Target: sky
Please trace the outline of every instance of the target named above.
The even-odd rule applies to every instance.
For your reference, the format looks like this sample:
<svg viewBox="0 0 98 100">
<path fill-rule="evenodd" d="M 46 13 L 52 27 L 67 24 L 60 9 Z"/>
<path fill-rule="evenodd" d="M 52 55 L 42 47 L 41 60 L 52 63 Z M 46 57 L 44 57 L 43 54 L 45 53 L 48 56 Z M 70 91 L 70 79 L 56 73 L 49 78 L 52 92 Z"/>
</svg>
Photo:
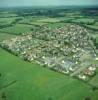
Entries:
<svg viewBox="0 0 98 100">
<path fill-rule="evenodd" d="M 0 0 L 0 7 L 13 6 L 54 6 L 57 5 L 55 6 L 60 5 L 98 5 L 98 0 Z"/>
</svg>

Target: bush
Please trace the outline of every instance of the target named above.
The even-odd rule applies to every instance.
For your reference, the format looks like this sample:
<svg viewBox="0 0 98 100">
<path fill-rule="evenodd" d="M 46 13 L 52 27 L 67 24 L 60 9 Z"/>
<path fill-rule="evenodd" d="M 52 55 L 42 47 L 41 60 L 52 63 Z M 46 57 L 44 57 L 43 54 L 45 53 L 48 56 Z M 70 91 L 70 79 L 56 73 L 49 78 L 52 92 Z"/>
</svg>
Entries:
<svg viewBox="0 0 98 100">
<path fill-rule="evenodd" d="M 91 100 L 91 98 L 89 97 L 85 97 L 85 99 L 83 100 Z"/>
<path fill-rule="evenodd" d="M 98 90 L 98 87 L 94 86 L 92 88 L 93 92 L 94 91 Z"/>
<path fill-rule="evenodd" d="M 2 74 L 0 72 L 0 78 Z"/>
</svg>

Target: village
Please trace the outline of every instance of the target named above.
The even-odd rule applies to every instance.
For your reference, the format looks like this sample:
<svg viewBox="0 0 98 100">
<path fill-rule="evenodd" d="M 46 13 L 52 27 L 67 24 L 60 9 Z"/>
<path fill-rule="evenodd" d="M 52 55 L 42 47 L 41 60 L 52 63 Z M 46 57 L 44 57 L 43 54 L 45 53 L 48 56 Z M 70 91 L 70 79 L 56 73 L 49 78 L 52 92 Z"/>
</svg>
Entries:
<svg viewBox="0 0 98 100">
<path fill-rule="evenodd" d="M 98 60 L 97 58 L 96 60 L 96 55 L 95 48 L 88 31 L 84 28 L 79 26 L 80 25 L 65 25 L 65 26 L 57 28 L 45 27 L 45 26 L 40 30 L 35 31 L 37 32 L 33 32 L 21 35 L 22 36 L 17 36 L 14 38 L 9 39 L 1 41 L 0 44 L 1 47 L 18 56 L 23 59 L 32 63 L 34 61 L 43 66 L 44 67 L 48 67 L 48 68 L 62 73 L 67 74 L 71 76 L 74 76 L 82 80 L 88 80 L 88 79 L 96 74 L 96 65 L 93 61 Z"/>
</svg>

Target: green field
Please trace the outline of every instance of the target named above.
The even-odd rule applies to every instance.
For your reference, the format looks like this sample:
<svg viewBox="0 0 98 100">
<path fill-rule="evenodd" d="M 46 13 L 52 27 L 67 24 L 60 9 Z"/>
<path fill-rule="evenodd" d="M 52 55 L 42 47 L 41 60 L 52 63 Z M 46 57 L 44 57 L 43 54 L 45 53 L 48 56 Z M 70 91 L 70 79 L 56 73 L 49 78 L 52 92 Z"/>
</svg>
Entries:
<svg viewBox="0 0 98 100">
<path fill-rule="evenodd" d="M 98 87 L 98 74 L 97 75 L 94 77 L 93 78 L 90 82 L 90 84 L 94 85 Z M 98 69 L 97 68 L 97 73 L 98 73 Z"/>
<path fill-rule="evenodd" d="M 26 24 L 31 24 L 31 25 L 35 23 L 36 26 L 36 23 L 43 23 L 38 20 L 43 20 L 47 17 L 36 17 L 26 16 L 28 17 L 23 17 L 22 20 L 19 21 L 19 23 Z"/>
<path fill-rule="evenodd" d="M 18 22 L 24 24 L 28 24 L 33 25 L 31 24 L 36 25 L 41 25 L 39 26 L 51 23 L 56 23 L 61 21 L 65 21 L 72 20 L 74 18 L 64 17 L 57 17 L 53 18 L 47 17 L 33 17 L 29 16 L 27 17 L 21 18 L 23 19 Z"/>
<path fill-rule="evenodd" d="M 65 25 L 70 25 L 70 23 L 62 23 L 58 22 L 60 23 L 51 23 L 44 26 L 46 26 L 51 28 L 52 29 L 61 27 Z"/>
<path fill-rule="evenodd" d="M 31 32 L 31 29 L 34 27 L 32 25 L 18 24 L 15 25 L 10 27 L 5 27 L 7 28 L 0 29 L 0 32 L 7 33 L 15 34 L 19 34 L 24 33 Z"/>
<path fill-rule="evenodd" d="M 82 18 L 78 19 L 72 20 L 72 22 L 81 23 L 85 23 L 85 24 L 89 23 L 93 23 L 94 21 L 94 19 L 88 18 Z"/>
<path fill-rule="evenodd" d="M 12 17 L 16 17 L 17 15 L 17 14 L 5 11 L 6 12 L 0 12 L 0 18 L 5 18 L 3 17 L 7 18 Z"/>
<path fill-rule="evenodd" d="M 53 23 L 57 22 L 61 21 L 55 18 L 45 18 L 47 19 L 37 20 L 40 22 L 55 22 Z"/>
<path fill-rule="evenodd" d="M 81 81 L 76 80 L 71 77 L 67 76 L 61 74 L 44 68 L 35 63 L 31 64 L 27 62 L 23 61 L 20 59 L 16 57 L 1 49 L 0 50 L 0 71 L 1 75 L 0 80 L 0 92 L 2 96 L 2 92 L 5 93 L 6 97 L 7 100 L 85 100 L 84 98 L 89 96 L 91 99 L 92 100 L 97 100 L 98 96 L 98 91 L 92 91 L 90 86 L 89 86 Z M 2 100 L 1 98 L 0 100 Z"/>
<path fill-rule="evenodd" d="M 33 22 L 30 24 L 34 25 L 43 26 L 41 25 L 46 25 L 48 23 L 42 22 Z"/>
<path fill-rule="evenodd" d="M 14 37 L 16 37 L 16 35 L 12 34 L 4 33 L 0 33 L 0 41 L 13 38 Z"/>
<path fill-rule="evenodd" d="M 16 17 L 10 18 L 12 17 L 8 18 L 0 18 L 0 27 L 2 25 L 6 25 L 11 24 L 14 20 L 15 22 Z"/>
<path fill-rule="evenodd" d="M 98 30 L 98 25 L 86 25 L 87 27 L 93 29 Z"/>
</svg>

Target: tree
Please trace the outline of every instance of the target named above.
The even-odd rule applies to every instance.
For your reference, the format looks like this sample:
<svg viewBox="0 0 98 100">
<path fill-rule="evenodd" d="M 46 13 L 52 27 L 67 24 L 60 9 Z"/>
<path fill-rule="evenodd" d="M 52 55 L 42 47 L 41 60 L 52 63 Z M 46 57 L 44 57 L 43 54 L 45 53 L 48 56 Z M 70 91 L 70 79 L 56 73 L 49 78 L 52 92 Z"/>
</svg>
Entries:
<svg viewBox="0 0 98 100">
<path fill-rule="evenodd" d="M 92 88 L 93 91 L 98 90 L 98 87 L 94 86 Z"/>
<path fill-rule="evenodd" d="M 1 74 L 0 72 L 0 76 L 1 78 Z"/>
<path fill-rule="evenodd" d="M 6 100 L 6 96 L 4 91 L 2 94 L 2 99 L 5 100 Z"/>
<path fill-rule="evenodd" d="M 85 97 L 85 99 L 83 100 L 91 100 L 91 98 L 89 97 Z"/>
<path fill-rule="evenodd" d="M 48 99 L 49 100 L 53 100 L 50 96 Z"/>
</svg>

